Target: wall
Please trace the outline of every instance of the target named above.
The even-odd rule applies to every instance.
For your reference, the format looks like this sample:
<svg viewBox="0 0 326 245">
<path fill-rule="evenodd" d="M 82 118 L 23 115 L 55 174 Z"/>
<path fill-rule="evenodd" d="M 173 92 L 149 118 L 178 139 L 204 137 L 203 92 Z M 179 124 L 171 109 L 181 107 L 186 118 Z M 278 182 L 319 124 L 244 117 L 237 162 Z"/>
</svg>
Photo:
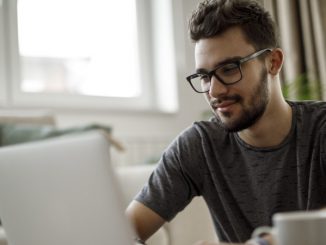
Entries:
<svg viewBox="0 0 326 245">
<path fill-rule="evenodd" d="M 192 123 L 193 121 L 202 119 L 202 114 L 208 107 L 202 95 L 194 93 L 186 81 L 185 76 L 194 71 L 193 45 L 188 37 L 187 30 L 187 20 L 192 10 L 197 4 L 198 0 L 172 0 L 174 14 L 176 43 L 176 51 L 178 85 L 179 107 L 179 112 L 175 114 L 166 114 L 155 112 L 116 111 L 105 111 L 101 110 L 95 111 L 56 111 L 57 123 L 59 127 L 64 127 L 85 124 L 95 122 L 111 125 L 113 128 L 113 135 L 118 139 L 127 145 L 129 144 L 129 153 L 131 152 L 130 147 L 137 147 L 137 142 L 144 145 L 145 154 L 149 155 L 156 153 L 163 148 L 181 131 Z M 122 157 L 116 161 L 122 161 L 125 165 L 129 160 L 131 165 L 139 162 L 143 156 L 138 157 L 134 156 Z M 154 149 L 147 149 L 151 144 Z M 138 149 L 139 153 L 142 150 Z"/>
</svg>

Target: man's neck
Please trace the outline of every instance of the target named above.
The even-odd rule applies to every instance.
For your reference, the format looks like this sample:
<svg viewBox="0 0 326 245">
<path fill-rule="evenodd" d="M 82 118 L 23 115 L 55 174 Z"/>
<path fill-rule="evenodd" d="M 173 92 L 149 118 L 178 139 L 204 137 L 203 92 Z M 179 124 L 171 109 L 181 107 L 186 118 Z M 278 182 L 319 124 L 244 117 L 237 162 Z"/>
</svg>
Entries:
<svg viewBox="0 0 326 245">
<path fill-rule="evenodd" d="M 238 132 L 239 137 L 248 144 L 257 147 L 272 147 L 281 144 L 286 137 L 289 133 L 291 129 L 292 123 L 292 110 L 290 105 L 284 100 L 279 100 L 278 102 L 273 104 L 271 103 L 267 106 L 266 110 L 261 118 L 252 126 L 242 131 Z"/>
</svg>

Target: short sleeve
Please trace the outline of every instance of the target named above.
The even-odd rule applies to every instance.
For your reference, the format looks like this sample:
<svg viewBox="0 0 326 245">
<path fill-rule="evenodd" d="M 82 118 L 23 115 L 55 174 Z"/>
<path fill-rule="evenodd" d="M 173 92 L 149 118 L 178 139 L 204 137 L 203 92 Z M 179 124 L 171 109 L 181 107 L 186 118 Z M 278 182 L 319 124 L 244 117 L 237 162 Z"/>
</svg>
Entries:
<svg viewBox="0 0 326 245">
<path fill-rule="evenodd" d="M 151 175 L 148 182 L 138 194 L 135 199 L 151 209 L 163 218 L 168 221 L 174 218 L 176 214 L 182 210 L 187 206 L 194 196 L 200 195 L 201 189 L 201 178 L 196 166 L 202 162 L 202 154 L 199 134 L 196 131 L 195 127 L 190 127 L 174 140 L 164 152 L 159 162 L 157 167 Z"/>
</svg>

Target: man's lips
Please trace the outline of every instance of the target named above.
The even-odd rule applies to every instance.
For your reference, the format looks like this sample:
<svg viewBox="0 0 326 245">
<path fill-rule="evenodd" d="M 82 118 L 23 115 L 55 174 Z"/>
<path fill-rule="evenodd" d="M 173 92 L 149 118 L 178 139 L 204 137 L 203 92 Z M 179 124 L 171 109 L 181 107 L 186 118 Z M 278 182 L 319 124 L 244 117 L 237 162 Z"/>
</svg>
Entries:
<svg viewBox="0 0 326 245">
<path fill-rule="evenodd" d="M 232 100 L 227 100 L 223 101 L 219 103 L 217 102 L 218 103 L 213 103 L 212 105 L 215 110 L 217 110 L 221 112 L 225 112 L 230 110 L 231 106 L 235 104 L 238 101 Z"/>
</svg>

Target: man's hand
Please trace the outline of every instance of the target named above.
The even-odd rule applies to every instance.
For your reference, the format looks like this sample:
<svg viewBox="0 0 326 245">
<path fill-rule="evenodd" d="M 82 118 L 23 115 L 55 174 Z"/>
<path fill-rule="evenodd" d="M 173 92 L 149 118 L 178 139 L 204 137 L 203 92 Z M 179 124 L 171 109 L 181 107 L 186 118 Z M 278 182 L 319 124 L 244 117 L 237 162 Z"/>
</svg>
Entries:
<svg viewBox="0 0 326 245">
<path fill-rule="evenodd" d="M 194 244 L 192 245 L 220 245 L 220 243 L 213 242 L 203 241 L 199 241 Z"/>
<path fill-rule="evenodd" d="M 241 243 L 225 243 L 213 242 L 203 241 L 199 241 L 194 244 L 192 245 L 244 245 Z"/>
</svg>

